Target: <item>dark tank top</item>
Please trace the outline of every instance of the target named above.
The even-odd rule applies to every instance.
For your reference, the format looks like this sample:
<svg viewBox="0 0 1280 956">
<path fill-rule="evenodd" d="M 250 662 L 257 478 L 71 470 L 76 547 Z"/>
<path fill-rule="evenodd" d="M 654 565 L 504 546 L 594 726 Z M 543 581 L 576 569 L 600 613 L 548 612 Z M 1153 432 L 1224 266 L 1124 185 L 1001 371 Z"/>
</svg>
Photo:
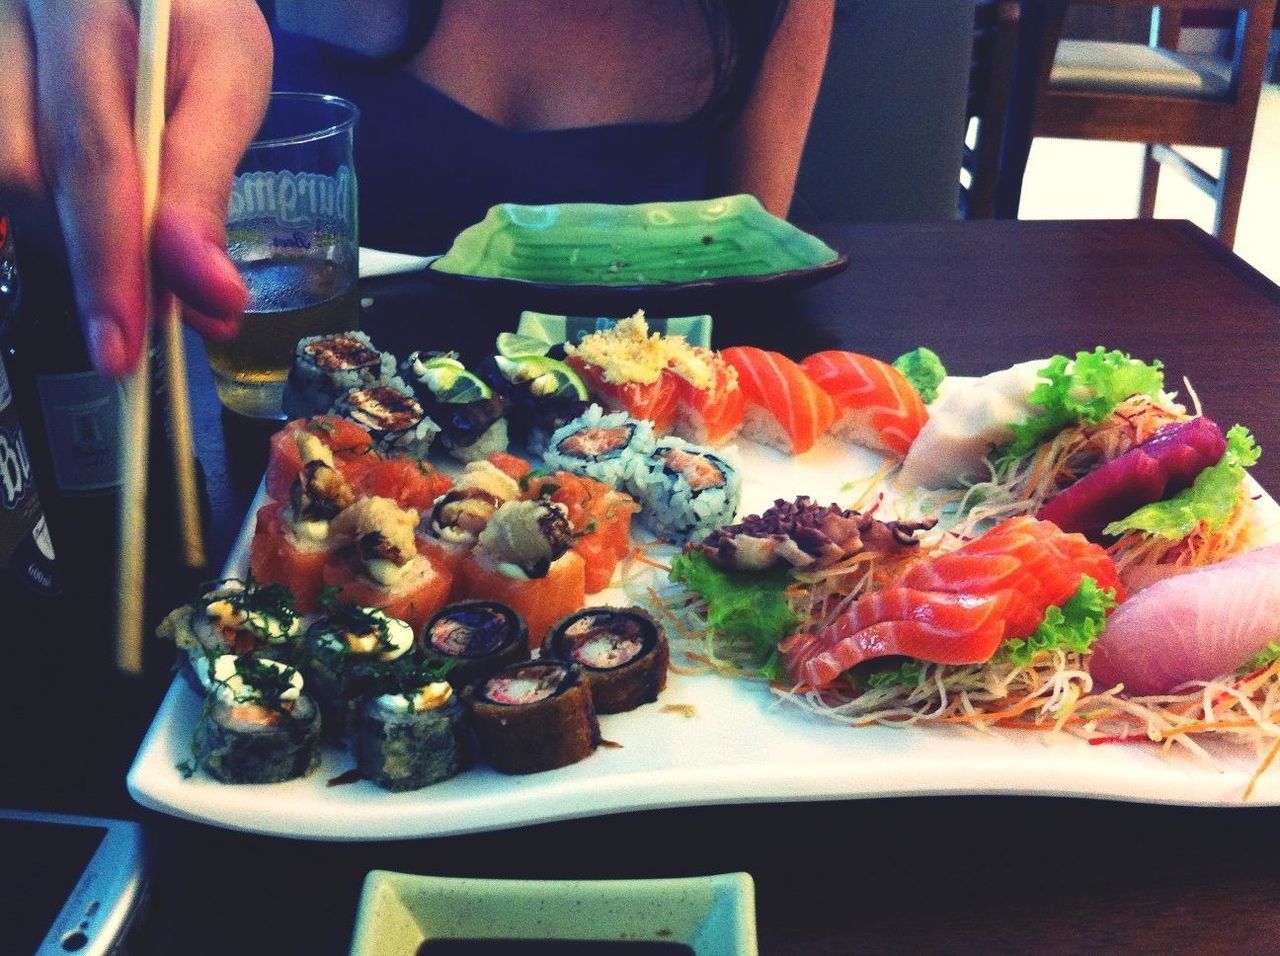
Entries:
<svg viewBox="0 0 1280 956">
<path fill-rule="evenodd" d="M 501 127 L 405 72 L 380 68 L 363 59 L 319 41 L 276 31 L 273 89 L 336 94 L 355 103 L 361 111 L 355 143 L 361 245 L 422 254 L 443 253 L 460 230 L 482 219 L 490 206 L 504 202 L 539 204 L 566 202 L 632 203 L 708 197 L 711 142 L 709 124 L 698 115 L 685 122 L 621 124 L 574 129 L 522 131 Z"/>
</svg>

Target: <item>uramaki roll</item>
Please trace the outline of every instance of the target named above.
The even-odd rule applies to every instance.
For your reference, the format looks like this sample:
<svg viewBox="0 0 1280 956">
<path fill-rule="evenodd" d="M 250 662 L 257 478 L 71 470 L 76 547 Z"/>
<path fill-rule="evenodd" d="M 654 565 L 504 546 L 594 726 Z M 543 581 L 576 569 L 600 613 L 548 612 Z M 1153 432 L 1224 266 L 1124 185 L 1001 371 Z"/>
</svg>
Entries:
<svg viewBox="0 0 1280 956">
<path fill-rule="evenodd" d="M 529 659 L 528 627 L 522 617 L 508 605 L 493 600 L 468 600 L 447 605 L 432 616 L 416 639 L 423 659 L 431 662 L 451 664 L 445 678 L 456 689 L 460 689 L 499 670 L 504 666 Z"/>
<path fill-rule="evenodd" d="M 503 774 L 526 774 L 563 767 L 587 758 L 600 742 L 600 729 L 590 694 L 576 665 L 548 660 L 512 664 L 462 692 L 483 757 Z"/>
<path fill-rule="evenodd" d="M 543 649 L 543 656 L 580 666 L 597 714 L 625 713 L 655 700 L 666 684 L 670 648 L 661 627 L 649 614 L 639 608 L 592 607 L 578 611 L 566 617 L 551 629 Z"/>
</svg>

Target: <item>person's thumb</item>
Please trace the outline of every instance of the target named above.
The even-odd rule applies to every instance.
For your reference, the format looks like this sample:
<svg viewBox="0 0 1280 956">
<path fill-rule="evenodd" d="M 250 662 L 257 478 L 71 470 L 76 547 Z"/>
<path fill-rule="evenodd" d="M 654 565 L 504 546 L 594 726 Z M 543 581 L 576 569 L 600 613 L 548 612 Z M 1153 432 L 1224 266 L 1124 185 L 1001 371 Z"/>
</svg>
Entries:
<svg viewBox="0 0 1280 956">
<path fill-rule="evenodd" d="M 187 305 L 187 319 L 201 331 L 222 338 L 231 332 L 248 301 L 247 289 L 225 250 L 225 220 L 235 167 L 258 128 L 265 111 L 271 83 L 271 45 L 266 26 L 255 4 L 222 1 L 209 7 L 203 5 L 173 22 L 171 71 L 176 65 L 180 82 L 171 88 L 171 105 L 165 128 L 159 204 L 153 250 L 158 280 Z"/>
</svg>

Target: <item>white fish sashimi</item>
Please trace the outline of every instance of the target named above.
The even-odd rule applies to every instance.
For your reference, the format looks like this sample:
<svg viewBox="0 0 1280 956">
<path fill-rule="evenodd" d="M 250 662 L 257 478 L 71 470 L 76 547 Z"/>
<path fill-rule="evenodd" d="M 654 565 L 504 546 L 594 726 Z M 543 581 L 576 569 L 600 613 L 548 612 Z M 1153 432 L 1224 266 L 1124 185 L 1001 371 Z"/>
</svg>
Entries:
<svg viewBox="0 0 1280 956">
<path fill-rule="evenodd" d="M 1117 607 L 1096 643 L 1088 665 L 1097 691 L 1123 684 L 1127 694 L 1138 696 L 1165 694 L 1187 681 L 1208 680 L 1230 673 L 1271 642 L 1280 639 L 1280 543 L 1238 556 L 1227 561 L 1153 584 Z"/>
<path fill-rule="evenodd" d="M 1038 373 L 1048 365 L 1048 360 L 1035 360 L 985 375 L 962 387 L 945 392 L 929 408 L 929 418 L 908 450 L 898 480 L 908 487 L 939 488 L 982 476 L 982 460 L 996 447 L 1008 444 L 1015 437 L 1010 425 L 1026 420 L 1032 414 L 1027 398 L 1038 382 Z"/>
</svg>

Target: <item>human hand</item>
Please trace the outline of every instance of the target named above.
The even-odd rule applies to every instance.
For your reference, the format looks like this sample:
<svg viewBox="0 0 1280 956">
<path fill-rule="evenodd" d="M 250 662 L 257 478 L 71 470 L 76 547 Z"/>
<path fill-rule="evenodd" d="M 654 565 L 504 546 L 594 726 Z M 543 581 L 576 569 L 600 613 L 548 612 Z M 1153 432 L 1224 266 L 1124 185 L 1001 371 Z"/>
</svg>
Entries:
<svg viewBox="0 0 1280 956">
<path fill-rule="evenodd" d="M 130 0 L 0 0 L 0 201 L 23 232 L 42 244 L 62 238 L 67 251 L 86 343 L 99 371 L 119 377 L 136 366 L 141 349 L 145 304 L 140 172 L 132 132 L 138 32 L 136 14 Z M 184 302 L 189 323 L 215 339 L 233 336 L 247 301 L 247 289 L 225 251 L 225 220 L 234 168 L 262 121 L 271 84 L 271 40 L 254 0 L 172 0 L 167 78 L 167 110 L 153 248 L 154 281 Z"/>
</svg>

